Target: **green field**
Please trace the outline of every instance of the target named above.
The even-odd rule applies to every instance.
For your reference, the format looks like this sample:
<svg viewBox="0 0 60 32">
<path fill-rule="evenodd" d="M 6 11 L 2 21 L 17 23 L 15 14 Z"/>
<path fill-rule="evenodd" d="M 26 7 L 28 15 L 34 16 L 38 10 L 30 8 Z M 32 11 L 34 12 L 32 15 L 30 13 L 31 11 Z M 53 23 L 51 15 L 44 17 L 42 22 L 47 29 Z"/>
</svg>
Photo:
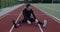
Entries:
<svg viewBox="0 0 60 32">
<path fill-rule="evenodd" d="M 32 4 L 37 7 L 38 7 L 38 8 L 43 10 L 44 11 L 58 18 L 59 20 L 60 18 L 60 4 Z"/>
<path fill-rule="evenodd" d="M 16 0 L 0 0 L 0 8 L 3 8 L 11 6 L 18 4 L 18 1 Z"/>
</svg>

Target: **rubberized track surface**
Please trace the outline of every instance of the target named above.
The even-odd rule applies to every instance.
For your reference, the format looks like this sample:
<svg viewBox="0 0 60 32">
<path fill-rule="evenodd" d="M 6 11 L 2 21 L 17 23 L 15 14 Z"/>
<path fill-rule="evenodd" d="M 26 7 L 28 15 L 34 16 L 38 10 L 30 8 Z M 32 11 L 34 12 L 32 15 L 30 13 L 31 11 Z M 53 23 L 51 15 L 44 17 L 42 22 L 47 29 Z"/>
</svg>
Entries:
<svg viewBox="0 0 60 32">
<path fill-rule="evenodd" d="M 0 17 L 0 32 L 9 32 L 9 31 L 13 25 L 12 22 L 14 20 L 16 20 L 19 15 L 24 8 L 26 6 L 24 5 L 11 12 L 4 15 Z M 58 22 L 54 20 L 50 17 L 41 11 L 37 9 L 37 8 L 32 6 L 32 10 L 33 9 L 37 19 L 41 21 L 42 23 L 45 18 L 48 22 L 47 25 L 44 29 L 44 32 L 60 32 L 60 23 L 58 23 Z M 30 24 L 25 23 L 24 22 L 21 26 L 16 29 L 15 28 L 11 31 L 14 32 L 40 32 L 40 30 L 38 26 L 36 25 L 38 24 L 33 23 L 29 25 Z M 23 15 L 21 15 L 19 19 L 20 20 L 24 19 L 23 18 Z"/>
</svg>

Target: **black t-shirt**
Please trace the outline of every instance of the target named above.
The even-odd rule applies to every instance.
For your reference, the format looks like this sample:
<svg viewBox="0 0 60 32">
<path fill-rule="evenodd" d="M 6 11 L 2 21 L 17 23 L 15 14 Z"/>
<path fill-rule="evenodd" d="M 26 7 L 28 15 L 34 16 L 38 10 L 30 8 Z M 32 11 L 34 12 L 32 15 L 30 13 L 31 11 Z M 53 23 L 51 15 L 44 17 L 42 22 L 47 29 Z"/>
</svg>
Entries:
<svg viewBox="0 0 60 32">
<path fill-rule="evenodd" d="M 29 11 L 25 8 L 23 11 L 23 15 L 25 19 L 29 19 L 32 13 L 33 16 L 35 20 L 36 18 L 32 9 Z"/>
</svg>

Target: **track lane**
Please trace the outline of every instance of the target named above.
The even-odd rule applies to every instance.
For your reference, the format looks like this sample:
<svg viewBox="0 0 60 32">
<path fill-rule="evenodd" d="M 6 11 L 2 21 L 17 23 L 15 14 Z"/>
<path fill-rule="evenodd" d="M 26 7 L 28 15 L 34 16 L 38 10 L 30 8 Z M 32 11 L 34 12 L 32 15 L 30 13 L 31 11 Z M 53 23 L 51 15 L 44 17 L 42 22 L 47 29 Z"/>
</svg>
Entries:
<svg viewBox="0 0 60 32">
<path fill-rule="evenodd" d="M 24 5 L 22 5 L 22 6 L 16 9 L 11 12 L 4 15 L 1 17 L 5 16 L 5 17 L 0 19 L 0 32 L 8 32 L 13 24 L 12 23 L 13 20 L 17 20 L 16 19 L 19 14 L 23 9 Z"/>
</svg>

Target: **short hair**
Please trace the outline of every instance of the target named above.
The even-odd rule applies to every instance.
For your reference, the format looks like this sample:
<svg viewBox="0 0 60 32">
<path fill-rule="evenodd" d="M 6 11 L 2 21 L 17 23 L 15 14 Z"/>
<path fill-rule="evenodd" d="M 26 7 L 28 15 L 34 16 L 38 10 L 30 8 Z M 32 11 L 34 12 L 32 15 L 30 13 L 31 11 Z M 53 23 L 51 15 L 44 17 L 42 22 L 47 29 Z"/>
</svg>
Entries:
<svg viewBox="0 0 60 32">
<path fill-rule="evenodd" d="M 31 4 L 27 4 L 26 7 L 27 9 L 30 5 L 31 7 Z"/>
</svg>

